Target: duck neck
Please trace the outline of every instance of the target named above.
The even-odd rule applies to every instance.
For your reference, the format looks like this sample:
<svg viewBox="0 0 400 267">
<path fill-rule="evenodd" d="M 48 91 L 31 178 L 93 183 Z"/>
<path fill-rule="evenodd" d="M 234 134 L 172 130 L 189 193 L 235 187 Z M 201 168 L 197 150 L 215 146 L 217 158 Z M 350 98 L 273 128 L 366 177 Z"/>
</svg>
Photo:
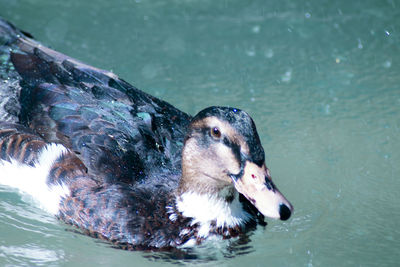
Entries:
<svg viewBox="0 0 400 267">
<path fill-rule="evenodd" d="M 231 182 L 221 180 L 217 178 L 222 175 L 220 170 L 212 159 L 213 157 L 208 155 L 207 149 L 203 148 L 197 144 L 195 139 L 189 138 L 185 143 L 182 153 L 182 175 L 178 189 L 178 196 L 186 192 L 192 192 L 201 195 L 208 194 L 225 196 L 223 195 L 229 194 L 232 190 L 226 188 L 233 188 Z"/>
<path fill-rule="evenodd" d="M 191 225 L 199 224 L 199 235 L 203 237 L 208 235 L 212 227 L 224 227 L 231 228 L 243 225 L 250 219 L 250 215 L 244 210 L 242 204 L 239 200 L 239 194 L 235 189 L 232 183 L 223 182 L 214 178 L 203 171 L 210 168 L 210 164 L 201 165 L 208 161 L 197 154 L 199 150 L 193 150 L 186 144 L 182 154 L 182 176 L 179 187 L 176 193 L 176 206 L 178 210 L 183 216 L 192 218 Z"/>
</svg>

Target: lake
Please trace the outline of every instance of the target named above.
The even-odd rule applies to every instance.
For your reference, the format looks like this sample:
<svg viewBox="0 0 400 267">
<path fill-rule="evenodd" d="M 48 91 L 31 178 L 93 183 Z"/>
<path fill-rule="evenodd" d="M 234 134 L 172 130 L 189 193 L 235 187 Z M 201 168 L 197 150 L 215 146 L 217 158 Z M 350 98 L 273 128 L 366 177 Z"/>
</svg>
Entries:
<svg viewBox="0 0 400 267">
<path fill-rule="evenodd" d="M 268 225 L 253 232 L 247 244 L 230 251 L 231 241 L 214 242 L 198 248 L 199 259 L 186 261 L 166 259 L 163 253 L 130 252 L 114 249 L 108 244 L 83 235 L 36 207 L 27 196 L 22 196 L 6 187 L 0 187 L 0 266 L 156 266 L 179 263 L 212 266 L 398 266 L 400 259 L 400 196 L 400 3 L 396 1 L 326 1 L 248 1 L 176 0 L 166 1 L 124 0 L 108 1 L 0 0 L 0 15 L 31 34 L 45 45 L 91 65 L 111 71 L 146 92 L 165 100 L 184 111 L 193 114 L 207 106 L 220 105 L 232 106 L 246 110 L 254 119 L 266 153 L 266 162 L 278 187 L 294 205 L 295 212 L 289 221 L 284 222 L 267 219 Z"/>
</svg>

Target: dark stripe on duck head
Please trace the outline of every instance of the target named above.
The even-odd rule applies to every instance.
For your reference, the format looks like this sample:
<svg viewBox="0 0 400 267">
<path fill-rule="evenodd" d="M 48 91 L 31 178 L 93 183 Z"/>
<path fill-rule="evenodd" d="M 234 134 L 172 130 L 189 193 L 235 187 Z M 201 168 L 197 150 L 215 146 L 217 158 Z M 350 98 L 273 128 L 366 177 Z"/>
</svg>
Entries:
<svg viewBox="0 0 400 267">
<path fill-rule="evenodd" d="M 249 161 L 249 159 L 245 154 L 241 153 L 240 154 L 240 170 L 238 174 L 229 174 L 230 177 L 235 181 L 242 178 L 243 176 L 246 163 L 246 161 Z"/>
<path fill-rule="evenodd" d="M 241 150 L 240 145 L 235 143 L 231 141 L 227 138 L 223 138 L 223 143 L 227 146 L 231 148 L 231 150 L 235 156 L 235 157 L 240 164 L 241 164 L 242 160 Z"/>
</svg>

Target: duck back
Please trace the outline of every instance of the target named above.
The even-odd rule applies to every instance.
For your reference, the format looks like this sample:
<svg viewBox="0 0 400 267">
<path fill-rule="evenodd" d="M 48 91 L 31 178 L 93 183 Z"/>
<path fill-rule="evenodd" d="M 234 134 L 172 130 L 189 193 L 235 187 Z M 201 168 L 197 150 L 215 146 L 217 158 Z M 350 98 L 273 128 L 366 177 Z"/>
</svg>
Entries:
<svg viewBox="0 0 400 267">
<path fill-rule="evenodd" d="M 99 181 L 108 183 L 121 182 L 132 185 L 136 183 L 152 183 L 151 178 L 160 179 L 163 173 L 180 172 L 180 160 L 184 137 L 190 116 L 182 112 L 165 102 L 141 91 L 111 73 L 86 65 L 57 52 L 42 46 L 29 38 L 17 38 L 15 41 L 19 50 L 11 53 L 11 61 L 22 78 L 20 97 L 21 108 L 19 116 L 20 123 L 30 127 L 47 142 L 60 143 L 75 152 L 87 167 L 90 174 L 94 175 Z"/>
</svg>

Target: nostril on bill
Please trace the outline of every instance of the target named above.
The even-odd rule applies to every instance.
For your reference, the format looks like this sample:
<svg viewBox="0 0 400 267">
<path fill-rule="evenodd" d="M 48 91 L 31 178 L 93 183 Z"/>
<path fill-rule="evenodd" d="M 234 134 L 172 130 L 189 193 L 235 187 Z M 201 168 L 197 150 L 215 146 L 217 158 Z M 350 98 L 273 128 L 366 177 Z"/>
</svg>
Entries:
<svg viewBox="0 0 400 267">
<path fill-rule="evenodd" d="M 286 204 L 281 204 L 279 208 L 280 219 L 282 220 L 286 220 L 290 218 L 291 214 L 291 212 L 290 208 L 285 205 Z"/>
</svg>

